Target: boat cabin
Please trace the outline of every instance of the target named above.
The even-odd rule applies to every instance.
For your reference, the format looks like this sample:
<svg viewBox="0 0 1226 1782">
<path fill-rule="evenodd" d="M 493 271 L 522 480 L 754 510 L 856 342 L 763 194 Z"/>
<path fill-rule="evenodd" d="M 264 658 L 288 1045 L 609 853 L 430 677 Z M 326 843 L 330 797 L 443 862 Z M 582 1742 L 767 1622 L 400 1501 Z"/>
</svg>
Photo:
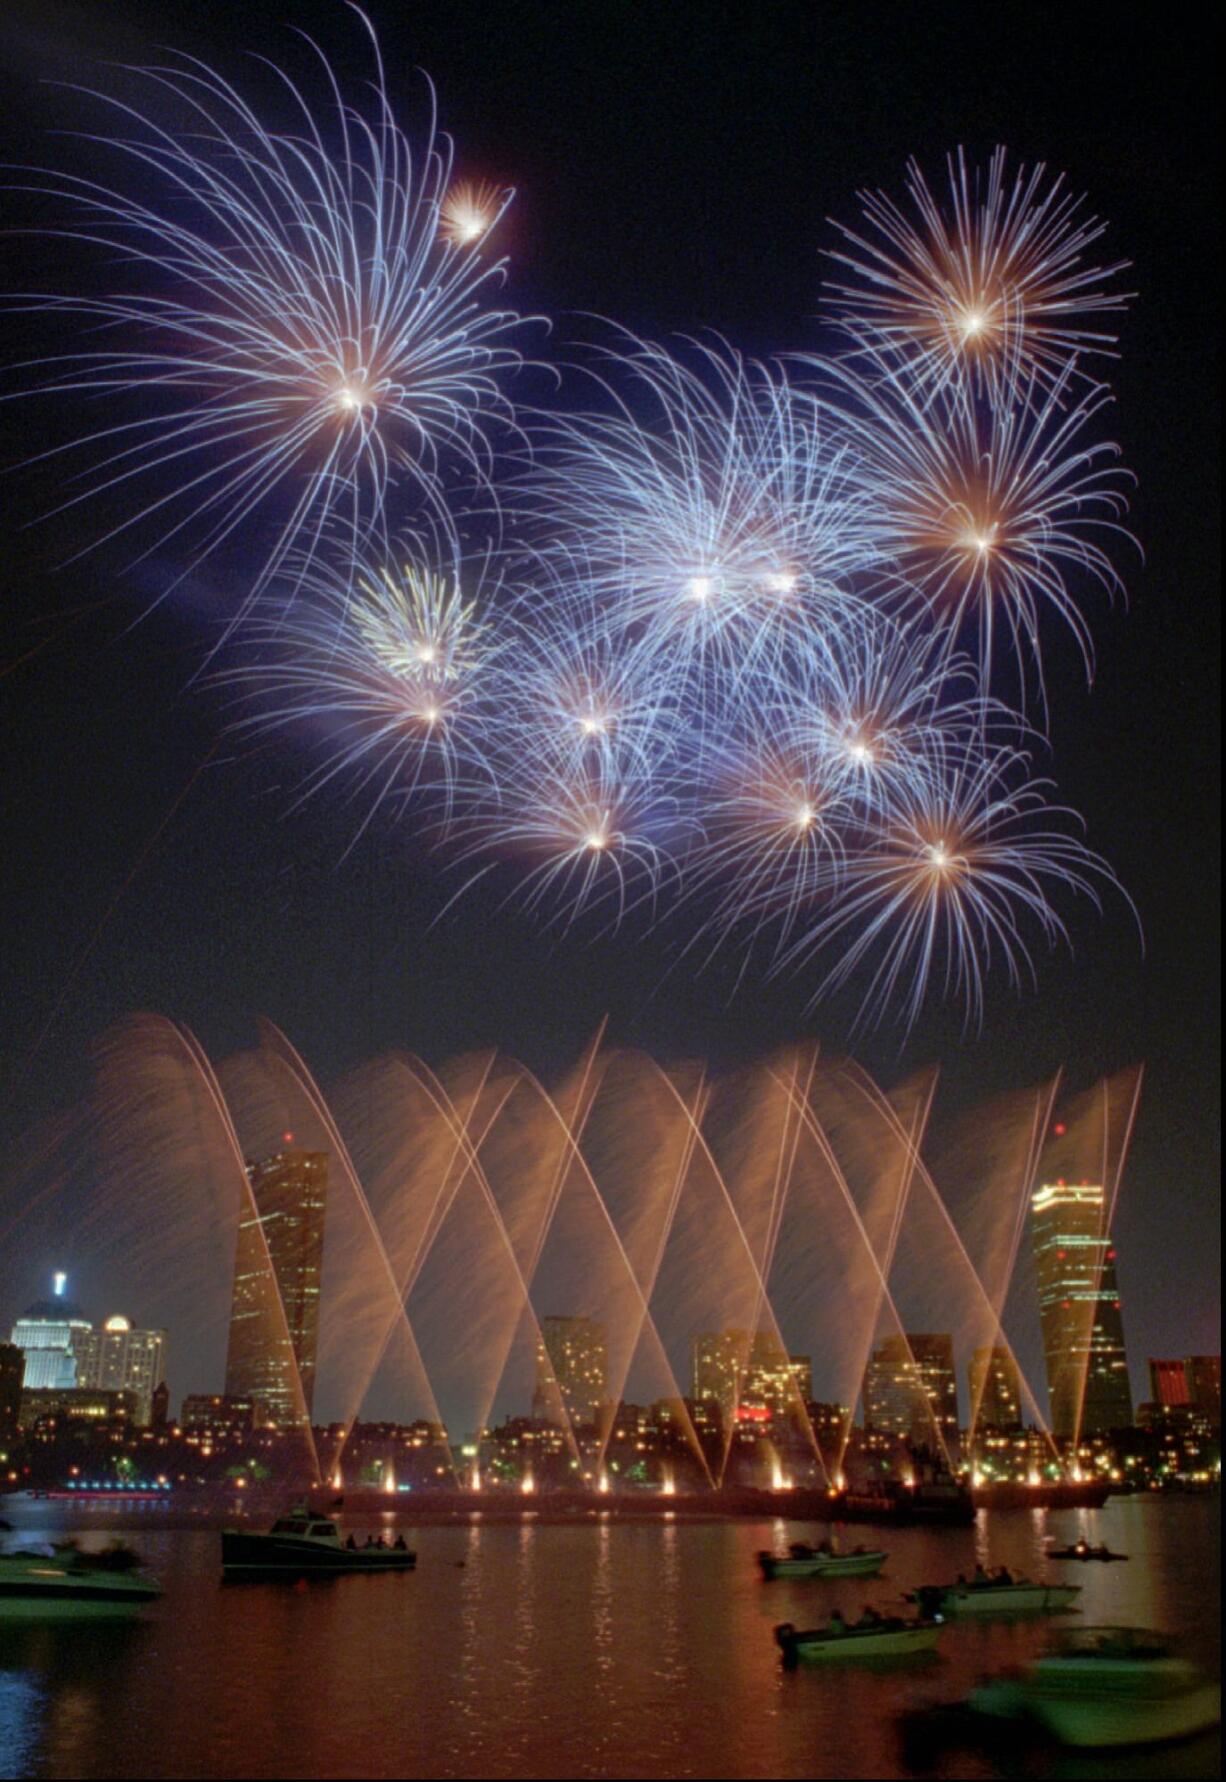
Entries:
<svg viewBox="0 0 1226 1782">
<path fill-rule="evenodd" d="M 272 1535 L 339 1542 L 339 1536 L 335 1523 L 329 1520 L 310 1517 L 306 1512 L 296 1512 L 277 1520 L 270 1531 Z"/>
</svg>

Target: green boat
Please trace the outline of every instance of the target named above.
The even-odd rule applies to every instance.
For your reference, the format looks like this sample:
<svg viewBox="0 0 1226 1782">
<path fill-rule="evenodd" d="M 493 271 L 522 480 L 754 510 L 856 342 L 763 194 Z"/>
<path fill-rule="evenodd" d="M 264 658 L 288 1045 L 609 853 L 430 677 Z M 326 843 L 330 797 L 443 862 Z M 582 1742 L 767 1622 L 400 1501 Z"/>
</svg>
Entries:
<svg viewBox="0 0 1226 1782">
<path fill-rule="evenodd" d="M 1009 1615 L 1056 1612 L 1069 1609 L 1080 1592 L 1081 1586 L 1059 1584 L 1051 1585 L 1023 1579 L 1005 1581 L 988 1579 L 940 1586 L 924 1586 L 910 1594 L 910 1600 L 917 1602 L 926 1614 L 959 1617 L 981 1615 Z"/>
<path fill-rule="evenodd" d="M 883 1658 L 890 1659 L 918 1654 L 935 1648 L 942 1629 L 940 1624 L 927 1620 L 905 1620 L 901 1618 L 882 1618 L 871 1624 L 845 1625 L 833 1622 L 817 1629 L 799 1631 L 790 1623 L 780 1624 L 773 1630 L 786 1666 L 793 1667 L 800 1660 L 826 1662 L 860 1662 Z"/>
<path fill-rule="evenodd" d="M 0 1626 L 49 1621 L 83 1622 L 131 1619 L 163 1593 L 156 1581 L 140 1574 L 135 1565 L 117 1564 L 111 1556 L 61 1549 L 52 1554 L 37 1550 L 22 1550 L 0 1554 Z"/>
<path fill-rule="evenodd" d="M 1017 1678 L 1003 1678 L 983 1685 L 971 1694 L 966 1707 L 986 1721 L 1029 1721 L 1066 1746 L 1091 1749 L 1156 1744 L 1194 1736 L 1220 1724 L 1220 1685 L 1210 1682 L 1193 1663 L 1176 1655 L 1163 1635 L 1128 1627 L 1098 1627 L 1073 1630 Z"/>
</svg>

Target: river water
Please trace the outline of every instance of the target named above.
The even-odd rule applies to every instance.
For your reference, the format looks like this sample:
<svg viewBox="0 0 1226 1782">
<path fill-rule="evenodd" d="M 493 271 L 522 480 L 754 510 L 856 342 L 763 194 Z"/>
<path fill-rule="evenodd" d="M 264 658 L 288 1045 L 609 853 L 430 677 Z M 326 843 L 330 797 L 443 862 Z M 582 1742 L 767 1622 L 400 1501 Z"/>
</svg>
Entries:
<svg viewBox="0 0 1226 1782">
<path fill-rule="evenodd" d="M 1041 1576 L 1044 1538 L 1086 1535 L 1132 1555 L 1128 1564 L 1051 1567 L 1049 1574 L 1083 1584 L 1080 1621 L 1133 1623 L 1178 1632 L 1208 1672 L 1220 1674 L 1219 1504 L 1215 1499 L 1111 1499 L 1101 1512 L 992 1512 L 968 1530 L 846 1530 L 847 1542 L 882 1540 L 891 1552 L 884 1576 L 873 1581 L 763 1583 L 753 1562 L 756 1549 L 814 1535 L 811 1525 L 744 1521 L 620 1523 L 610 1518 L 419 1527 L 397 1515 L 419 1556 L 416 1573 L 293 1586 L 220 1583 L 217 1530 L 173 1525 L 174 1512 L 107 1507 L 87 1524 L 44 1502 L 7 1501 L 19 1543 L 88 1525 L 88 1546 L 120 1534 L 147 1555 L 166 1595 L 133 1627 L 0 1629 L 0 1777 L 523 1777 L 888 1777 L 906 1775 L 897 1715 L 918 1704 L 961 1699 L 981 1674 L 1024 1660 L 1045 1641 L 1043 1620 L 950 1625 L 937 1656 L 877 1666 L 781 1668 L 773 1624 L 815 1625 L 836 1605 L 856 1615 L 868 1600 L 884 1607 L 919 1582 L 946 1580 L 982 1561 Z M 939 1775 L 1212 1776 L 1220 1772 L 1218 1736 L 1157 1753 L 1106 1758 L 1019 1755 L 1012 1770 L 973 1751 L 946 1751 L 931 1772 Z"/>
</svg>

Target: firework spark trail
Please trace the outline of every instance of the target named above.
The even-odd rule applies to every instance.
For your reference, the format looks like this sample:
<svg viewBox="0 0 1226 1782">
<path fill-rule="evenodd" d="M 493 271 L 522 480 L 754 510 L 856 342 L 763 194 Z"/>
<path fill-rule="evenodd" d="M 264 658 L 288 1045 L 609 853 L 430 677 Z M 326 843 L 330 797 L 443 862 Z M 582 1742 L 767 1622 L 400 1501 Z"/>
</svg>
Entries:
<svg viewBox="0 0 1226 1782">
<path fill-rule="evenodd" d="M 191 121 L 189 130 L 174 133 L 132 105 L 93 93 L 117 115 L 117 134 L 83 138 L 93 151 L 113 152 L 154 196 L 146 201 L 119 184 L 39 169 L 35 191 L 69 206 L 59 237 L 115 251 L 141 276 L 131 289 L 105 295 L 30 295 L 14 304 L 80 320 L 139 344 L 82 348 L 20 369 L 45 371 L 40 392 L 97 400 L 115 398 L 143 412 L 82 433 L 44 456 L 87 451 L 92 461 L 54 512 L 154 483 L 106 536 L 156 520 L 155 550 L 187 532 L 195 566 L 278 497 L 277 530 L 249 598 L 265 591 L 292 551 L 311 561 L 329 522 L 342 515 L 354 544 L 374 528 L 399 477 L 437 523 L 450 524 L 441 470 L 456 458 L 477 481 L 488 480 L 491 449 L 485 432 L 494 417 L 511 418 L 500 380 L 520 362 L 510 338 L 519 318 L 487 302 L 504 269 L 451 238 L 440 222 L 451 177 L 451 144 L 437 134 L 433 103 L 419 154 L 394 119 L 374 31 L 360 12 L 376 61 L 371 116 L 352 107 L 318 49 L 331 108 L 321 107 L 284 72 L 276 71 L 294 114 L 290 129 L 270 131 L 236 89 L 206 65 L 182 54 L 169 66 L 131 71 Z"/>
</svg>

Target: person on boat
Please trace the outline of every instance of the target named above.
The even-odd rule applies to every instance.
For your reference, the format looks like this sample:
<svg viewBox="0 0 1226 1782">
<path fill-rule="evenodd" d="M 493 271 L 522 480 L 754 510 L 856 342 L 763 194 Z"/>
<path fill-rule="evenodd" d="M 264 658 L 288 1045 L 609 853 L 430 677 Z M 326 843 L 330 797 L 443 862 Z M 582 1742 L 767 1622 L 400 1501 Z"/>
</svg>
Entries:
<svg viewBox="0 0 1226 1782">
<path fill-rule="evenodd" d="M 956 1579 L 956 1585 L 964 1589 L 967 1585 L 967 1580 L 965 1574 L 962 1572 L 958 1572 Z"/>
<path fill-rule="evenodd" d="M 866 1604 L 859 1619 L 856 1624 L 857 1628 L 867 1628 L 878 1627 L 883 1624 L 883 1618 L 877 1610 L 871 1605 Z"/>
<path fill-rule="evenodd" d="M 789 1552 L 791 1557 L 798 1560 L 802 1560 L 811 1556 L 812 1549 L 805 1543 L 801 1542 L 790 1543 Z"/>
<path fill-rule="evenodd" d="M 407 1544 L 404 1539 L 403 1534 L 398 1534 L 393 1546 L 393 1550 L 401 1552 L 407 1551 Z"/>
<path fill-rule="evenodd" d="M 357 1551 L 357 1544 L 352 1531 L 348 1536 L 345 1544 L 348 1551 Z"/>
<path fill-rule="evenodd" d="M 848 1627 L 842 1612 L 836 1608 L 832 1611 L 826 1631 L 829 1635 L 840 1636 L 848 1633 Z"/>
<path fill-rule="evenodd" d="M 1007 1566 L 1002 1565 L 998 1570 L 994 1581 L 999 1584 L 1005 1586 L 1011 1586 L 1014 1581 L 1011 1572 Z"/>
<path fill-rule="evenodd" d="M 829 1539 L 825 1538 L 819 1544 L 817 1548 L 817 1553 L 826 1556 L 830 1556 L 833 1551 L 831 1543 Z"/>
<path fill-rule="evenodd" d="M 1078 1554 L 1083 1556 L 1089 1552 L 1089 1545 L 1084 1535 L 1079 1537 L 1075 1544 L 1075 1550 Z"/>
<path fill-rule="evenodd" d="M 988 1574 L 982 1564 L 977 1564 L 974 1571 L 972 1582 L 974 1586 L 985 1586 L 991 1582 Z"/>
</svg>

